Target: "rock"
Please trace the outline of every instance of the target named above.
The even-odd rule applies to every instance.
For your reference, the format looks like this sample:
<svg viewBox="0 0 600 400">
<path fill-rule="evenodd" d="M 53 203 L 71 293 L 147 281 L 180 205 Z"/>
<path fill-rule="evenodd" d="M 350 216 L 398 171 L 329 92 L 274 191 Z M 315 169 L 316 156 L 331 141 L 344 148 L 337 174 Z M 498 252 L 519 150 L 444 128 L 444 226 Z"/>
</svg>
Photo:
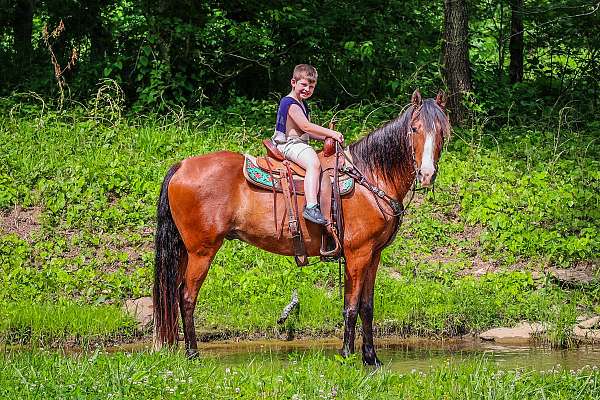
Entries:
<svg viewBox="0 0 600 400">
<path fill-rule="evenodd" d="M 591 343 L 600 343 L 600 329 L 587 329 L 581 328 L 578 326 L 573 327 L 573 334 L 574 338 L 580 341 Z"/>
<path fill-rule="evenodd" d="M 532 278 L 534 281 L 541 280 L 545 278 L 545 275 L 541 272 L 534 270 L 530 272 L 532 273 L 531 274 Z"/>
<path fill-rule="evenodd" d="M 480 338 L 483 340 L 494 341 L 500 343 L 528 342 L 534 334 L 540 334 L 546 331 L 544 325 L 537 323 L 533 323 L 523 322 L 512 328 L 503 327 L 491 329 L 480 334 Z"/>
<path fill-rule="evenodd" d="M 135 318 L 141 328 L 145 328 L 152 323 L 153 319 L 153 302 L 151 297 L 142 297 L 142 298 L 126 300 L 123 307 L 124 311 L 131 315 L 131 316 Z"/>
<path fill-rule="evenodd" d="M 579 322 L 577 326 L 580 328 L 585 329 L 591 329 L 599 325 L 600 320 L 600 316 L 596 316 L 591 318 L 590 318 L 583 321 Z"/>
<path fill-rule="evenodd" d="M 547 269 L 549 273 L 559 284 L 574 287 L 588 285 L 596 281 L 595 277 L 594 277 L 596 270 L 593 266 L 589 266 L 587 265 L 578 266 L 568 269 L 551 268 Z"/>
</svg>

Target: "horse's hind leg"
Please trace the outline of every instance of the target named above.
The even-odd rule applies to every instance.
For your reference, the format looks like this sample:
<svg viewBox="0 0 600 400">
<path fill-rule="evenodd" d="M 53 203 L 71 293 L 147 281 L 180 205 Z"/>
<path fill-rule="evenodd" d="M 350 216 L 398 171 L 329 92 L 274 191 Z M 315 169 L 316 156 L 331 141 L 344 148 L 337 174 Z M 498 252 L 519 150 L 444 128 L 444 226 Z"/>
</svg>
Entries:
<svg viewBox="0 0 600 400">
<path fill-rule="evenodd" d="M 188 252 L 188 260 L 180 287 L 180 310 L 182 317 L 186 353 L 189 358 L 197 357 L 198 353 L 197 341 L 194 321 L 194 314 L 198 293 L 205 279 L 212 261 L 219 247 L 215 248 L 205 249 L 201 252 L 192 253 Z"/>
</svg>

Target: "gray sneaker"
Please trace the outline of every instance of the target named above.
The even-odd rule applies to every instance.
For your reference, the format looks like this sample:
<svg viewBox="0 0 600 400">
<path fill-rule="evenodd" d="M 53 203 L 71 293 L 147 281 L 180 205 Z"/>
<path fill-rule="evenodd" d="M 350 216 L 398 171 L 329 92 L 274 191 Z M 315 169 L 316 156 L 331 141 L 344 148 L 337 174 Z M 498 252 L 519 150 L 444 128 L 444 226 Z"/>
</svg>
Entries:
<svg viewBox="0 0 600 400">
<path fill-rule="evenodd" d="M 329 223 L 328 222 L 322 214 L 318 205 L 317 206 L 311 207 L 304 207 L 303 216 L 305 219 L 316 224 L 322 225 L 326 225 Z"/>
</svg>

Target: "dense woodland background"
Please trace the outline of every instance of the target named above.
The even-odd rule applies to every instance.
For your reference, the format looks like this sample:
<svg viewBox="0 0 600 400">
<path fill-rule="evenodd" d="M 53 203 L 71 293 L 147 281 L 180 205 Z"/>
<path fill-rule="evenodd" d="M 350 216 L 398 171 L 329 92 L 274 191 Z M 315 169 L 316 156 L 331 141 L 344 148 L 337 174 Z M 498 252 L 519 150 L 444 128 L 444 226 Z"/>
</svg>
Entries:
<svg viewBox="0 0 600 400">
<path fill-rule="evenodd" d="M 313 63 L 321 73 L 316 100 L 327 107 L 396 98 L 405 101 L 416 86 L 431 95 L 440 87 L 448 90 L 453 121 L 458 123 L 474 113 L 511 118 L 527 115 L 538 117 L 540 112 L 569 106 L 583 115 L 594 115 L 600 95 L 600 3 L 595 0 L 519 0 L 483 1 L 465 0 L 427 1 L 278 1 L 106 0 L 90 1 L 68 0 L 0 0 L 0 96 L 33 91 L 47 98 L 87 102 L 111 79 L 122 88 L 124 104 L 134 111 L 161 112 L 178 105 L 190 108 L 227 104 L 240 98 L 277 101 L 277 96 L 287 90 L 290 71 L 299 62 Z"/>
</svg>

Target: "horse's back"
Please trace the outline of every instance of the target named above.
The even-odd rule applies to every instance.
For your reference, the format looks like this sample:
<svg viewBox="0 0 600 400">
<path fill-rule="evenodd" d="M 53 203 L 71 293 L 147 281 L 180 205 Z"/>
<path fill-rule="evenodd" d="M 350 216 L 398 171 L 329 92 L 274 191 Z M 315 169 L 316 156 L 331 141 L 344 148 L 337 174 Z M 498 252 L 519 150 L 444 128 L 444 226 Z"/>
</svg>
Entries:
<svg viewBox="0 0 600 400">
<path fill-rule="evenodd" d="M 200 247 L 219 243 L 230 229 L 240 201 L 239 186 L 244 184 L 243 167 L 244 158 L 242 154 L 226 151 L 220 151 L 199 156 L 191 157 L 183 160 L 179 169 L 173 176 L 169 184 L 168 192 L 170 209 L 174 220 L 188 249 Z"/>
<path fill-rule="evenodd" d="M 235 167 L 239 167 L 239 171 L 242 171 L 244 157 L 239 153 L 228 151 L 220 151 L 191 157 L 182 160 L 179 175 L 184 174 L 191 178 L 196 176 L 199 177 L 208 174 L 214 174 L 219 168 L 235 169 Z"/>
</svg>

